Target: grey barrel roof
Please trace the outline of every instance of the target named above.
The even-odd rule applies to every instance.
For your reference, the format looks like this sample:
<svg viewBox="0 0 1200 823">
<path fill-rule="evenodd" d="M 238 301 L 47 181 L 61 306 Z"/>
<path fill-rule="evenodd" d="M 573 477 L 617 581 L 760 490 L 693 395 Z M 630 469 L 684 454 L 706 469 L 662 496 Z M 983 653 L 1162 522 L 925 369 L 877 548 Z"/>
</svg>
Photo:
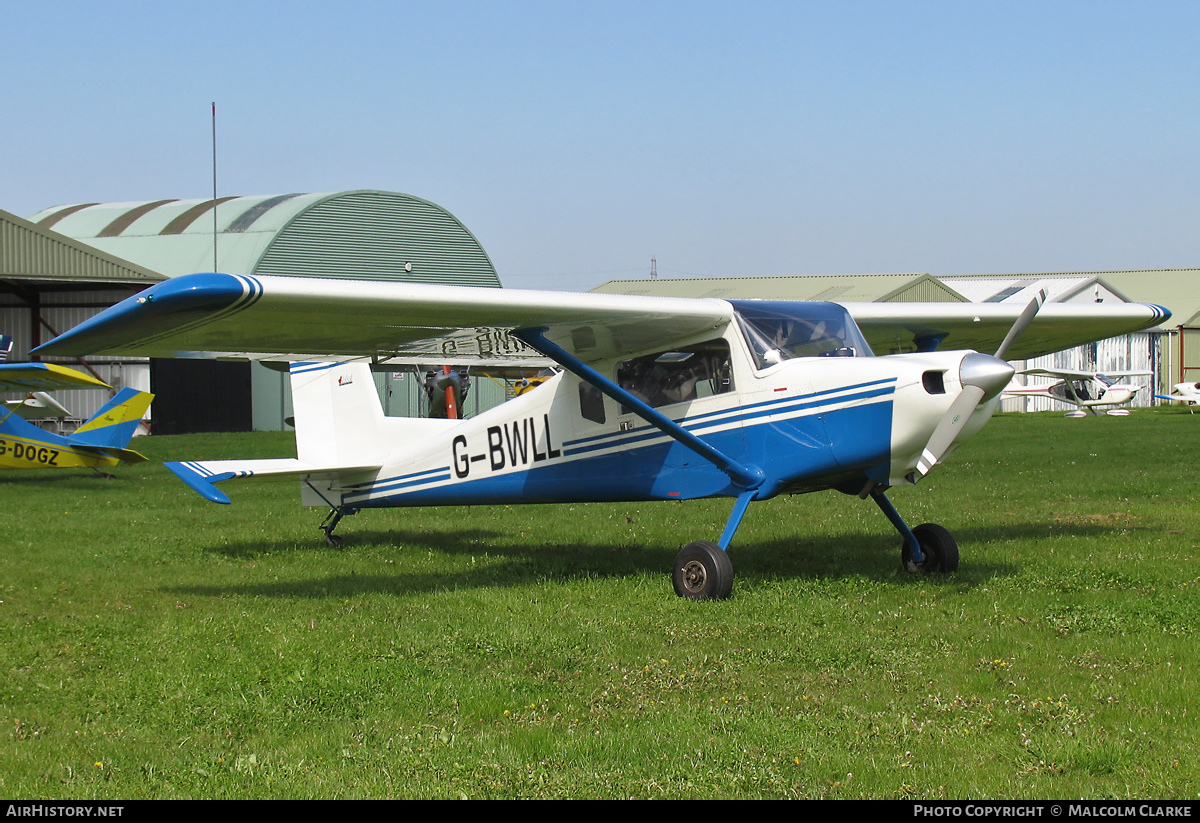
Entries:
<svg viewBox="0 0 1200 823">
<path fill-rule="evenodd" d="M 488 255 L 471 232 L 447 210 L 427 200 L 396 192 L 360 190 L 328 194 L 292 194 L 220 198 L 215 202 L 216 258 L 214 266 L 214 205 L 212 199 L 162 200 L 126 203 L 97 203 L 61 206 L 43 210 L 30 219 L 34 223 L 169 276 L 215 270 L 228 273 L 360 278 L 426 283 L 500 287 L 500 280 Z"/>
</svg>

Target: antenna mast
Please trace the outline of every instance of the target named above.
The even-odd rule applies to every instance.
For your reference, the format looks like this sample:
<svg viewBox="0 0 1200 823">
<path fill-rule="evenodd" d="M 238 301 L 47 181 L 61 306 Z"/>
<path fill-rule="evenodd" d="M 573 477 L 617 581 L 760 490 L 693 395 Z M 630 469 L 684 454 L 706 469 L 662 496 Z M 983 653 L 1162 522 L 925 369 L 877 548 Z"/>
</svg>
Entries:
<svg viewBox="0 0 1200 823">
<path fill-rule="evenodd" d="M 218 272 L 218 263 L 217 244 L 218 240 L 217 223 L 217 154 L 215 101 L 212 101 L 212 157 L 213 191 L 213 272 Z"/>
</svg>

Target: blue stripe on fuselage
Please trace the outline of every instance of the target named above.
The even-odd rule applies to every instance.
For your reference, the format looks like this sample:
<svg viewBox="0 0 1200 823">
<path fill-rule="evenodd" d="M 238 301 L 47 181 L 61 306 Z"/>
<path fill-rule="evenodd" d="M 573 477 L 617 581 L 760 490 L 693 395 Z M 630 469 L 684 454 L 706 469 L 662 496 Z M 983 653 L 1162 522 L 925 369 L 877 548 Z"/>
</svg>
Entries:
<svg viewBox="0 0 1200 823">
<path fill-rule="evenodd" d="M 478 479 L 453 479 L 449 466 L 359 484 L 344 496 L 344 503 L 360 507 L 594 501 L 676 500 L 738 494 L 727 474 L 654 429 L 605 444 L 614 451 L 582 457 L 602 447 L 578 448 L 560 458 L 522 470 L 487 475 Z M 821 478 L 866 472 L 890 462 L 893 380 L 886 385 L 871 384 L 868 391 L 815 401 L 817 395 L 753 404 L 747 421 L 851 401 L 854 405 L 775 420 L 738 425 L 704 435 L 706 442 L 764 470 L 767 480 L 757 496 L 760 500 L 786 490 L 789 485 L 820 485 Z"/>
<path fill-rule="evenodd" d="M 895 379 L 891 378 L 811 394 L 774 399 L 739 407 L 687 417 L 678 422 L 686 429 L 699 433 L 710 426 L 721 425 L 744 425 L 749 421 L 770 416 L 779 416 L 817 409 L 828 405 L 855 402 L 891 395 L 895 390 Z M 652 426 L 640 426 L 624 432 L 610 433 L 564 442 L 564 454 L 575 455 L 608 448 L 625 448 L 644 441 L 667 436 Z"/>
</svg>

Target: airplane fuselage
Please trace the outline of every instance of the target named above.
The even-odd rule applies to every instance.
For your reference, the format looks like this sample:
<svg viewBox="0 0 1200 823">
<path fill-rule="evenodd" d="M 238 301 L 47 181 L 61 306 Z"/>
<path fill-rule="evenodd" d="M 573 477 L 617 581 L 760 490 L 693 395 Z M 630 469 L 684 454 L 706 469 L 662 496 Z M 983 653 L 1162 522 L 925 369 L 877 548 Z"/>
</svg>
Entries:
<svg viewBox="0 0 1200 823">
<path fill-rule="evenodd" d="M 383 418 L 373 444 L 390 444 L 381 469 L 351 482 L 306 480 L 302 485 L 305 505 L 359 508 L 459 504 L 600 501 L 678 500 L 739 495 L 743 490 L 726 471 L 570 373 L 559 373 L 541 386 L 471 419 L 457 420 Z M 869 483 L 885 487 L 905 483 L 932 431 L 959 392 L 958 368 L 966 352 L 893 355 L 886 357 L 815 356 L 790 359 L 757 369 L 733 327 L 723 333 L 729 357 L 708 389 L 680 402 L 662 402 L 658 410 L 720 453 L 763 475 L 753 499 L 832 488 L 857 493 Z M 979 429 L 997 406 L 991 400 L 973 415 L 964 437 Z M 349 365 L 328 367 L 336 384 L 355 382 Z M 621 365 L 609 363 L 606 372 L 619 377 Z"/>
<path fill-rule="evenodd" d="M 115 466 L 122 462 L 114 457 L 75 449 L 67 445 L 49 445 L 45 442 L 5 437 L 0 439 L 0 469 L 53 468 L 99 468 Z"/>
</svg>

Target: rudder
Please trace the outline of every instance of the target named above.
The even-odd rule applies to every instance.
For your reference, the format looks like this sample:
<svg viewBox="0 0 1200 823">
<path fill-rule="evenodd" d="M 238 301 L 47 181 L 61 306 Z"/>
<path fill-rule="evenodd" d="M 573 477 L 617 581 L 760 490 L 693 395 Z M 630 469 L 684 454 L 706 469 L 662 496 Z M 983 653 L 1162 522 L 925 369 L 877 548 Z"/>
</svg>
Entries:
<svg viewBox="0 0 1200 823">
<path fill-rule="evenodd" d="M 384 415 L 369 363 L 364 362 L 332 363 L 299 362 L 291 364 L 291 385 L 298 460 L 317 466 L 342 466 L 369 463 L 377 459 L 383 427 Z"/>
<path fill-rule="evenodd" d="M 130 442 L 153 399 L 153 394 L 129 388 L 123 388 L 91 418 L 78 428 L 68 439 L 72 444 L 99 447 L 124 448 Z"/>
</svg>

